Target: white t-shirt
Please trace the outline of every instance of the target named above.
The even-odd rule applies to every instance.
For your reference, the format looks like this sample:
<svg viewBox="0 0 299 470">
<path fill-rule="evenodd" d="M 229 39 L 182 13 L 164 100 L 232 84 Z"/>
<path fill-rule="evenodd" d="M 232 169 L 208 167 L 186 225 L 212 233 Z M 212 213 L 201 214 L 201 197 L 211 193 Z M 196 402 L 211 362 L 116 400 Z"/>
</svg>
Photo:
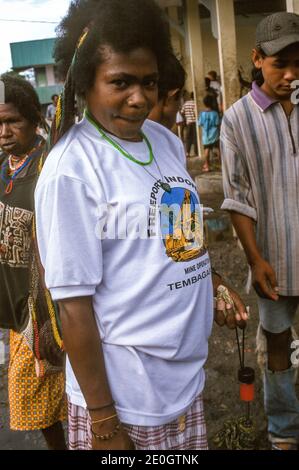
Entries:
<svg viewBox="0 0 299 470">
<path fill-rule="evenodd" d="M 36 188 L 36 209 L 38 242 L 47 285 L 54 300 L 84 296 L 93 296 L 93 305 L 102 342 L 108 380 L 120 419 L 124 423 L 146 426 L 155 426 L 170 422 L 185 412 L 204 386 L 203 366 L 207 358 L 208 340 L 211 331 L 213 297 L 209 257 L 203 244 L 202 225 L 199 216 L 199 200 L 195 185 L 186 171 L 184 149 L 179 139 L 165 128 L 151 121 L 146 121 L 142 129 L 151 143 L 156 161 L 145 168 L 129 160 L 102 138 L 92 124 L 85 119 L 70 130 L 53 149 L 46 161 Z M 86 407 L 85 401 L 71 367 L 67 360 L 66 377 L 67 392 L 73 404 Z M 149 161 L 149 152 L 145 142 L 129 142 L 115 139 L 139 161 Z M 172 187 L 171 194 L 161 188 L 155 179 L 162 179 Z M 184 219 L 180 210 L 183 205 L 190 208 Z M 114 220 L 119 222 L 116 228 L 117 238 L 113 239 Z M 178 238 L 184 220 L 184 237 Z M 101 239 L 107 230 L 110 238 Z M 173 210 L 170 216 L 168 210 L 172 203 Z"/>
</svg>

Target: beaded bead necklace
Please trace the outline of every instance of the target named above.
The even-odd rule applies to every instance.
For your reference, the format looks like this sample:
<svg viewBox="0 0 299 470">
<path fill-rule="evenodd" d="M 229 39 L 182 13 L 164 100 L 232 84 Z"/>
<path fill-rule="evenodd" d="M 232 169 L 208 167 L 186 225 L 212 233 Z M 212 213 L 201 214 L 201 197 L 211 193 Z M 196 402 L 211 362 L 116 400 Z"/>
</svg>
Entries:
<svg viewBox="0 0 299 470">
<path fill-rule="evenodd" d="M 10 155 L 8 159 L 9 169 L 10 174 L 12 174 L 19 169 L 28 158 L 28 155 L 27 155 L 22 159 L 20 160 L 19 158 L 17 161 L 13 155 Z"/>
<path fill-rule="evenodd" d="M 5 183 L 7 185 L 5 190 L 5 194 L 10 194 L 13 189 L 13 185 L 14 181 L 18 175 L 29 163 L 37 150 L 44 145 L 43 139 L 39 144 L 32 149 L 29 154 L 27 154 L 24 158 L 20 160 L 16 166 L 14 166 L 12 161 L 13 159 L 13 155 L 10 155 L 7 160 L 6 164 L 3 165 L 1 171 L 1 175 L 0 173 L 1 178 Z"/>
<path fill-rule="evenodd" d="M 163 190 L 169 193 L 171 192 L 171 188 L 169 184 L 163 181 L 163 176 L 159 166 L 154 156 L 151 144 L 145 134 L 141 130 L 140 132 L 143 139 L 148 148 L 150 157 L 147 162 L 143 162 L 136 159 L 111 137 L 106 134 L 99 124 L 88 110 L 85 110 L 85 116 L 89 122 L 93 125 L 104 139 L 109 143 L 125 157 L 137 164 L 141 166 L 159 185 Z M 154 160 L 157 167 L 161 177 L 161 179 L 157 179 L 146 167 L 146 166 L 150 165 Z"/>
</svg>

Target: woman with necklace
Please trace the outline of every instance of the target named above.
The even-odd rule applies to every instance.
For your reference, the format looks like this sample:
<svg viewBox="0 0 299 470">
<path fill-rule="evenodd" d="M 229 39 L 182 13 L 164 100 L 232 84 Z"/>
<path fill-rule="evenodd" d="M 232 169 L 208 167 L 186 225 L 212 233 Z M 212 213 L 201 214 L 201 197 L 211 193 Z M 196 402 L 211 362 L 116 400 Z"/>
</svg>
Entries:
<svg viewBox="0 0 299 470">
<path fill-rule="evenodd" d="M 72 3 L 68 13 L 59 27 L 59 38 L 56 48 L 56 58 L 67 79 L 58 107 L 52 138 L 53 147 L 42 171 L 36 190 L 37 238 L 47 286 L 54 300 L 59 301 L 64 342 L 67 353 L 66 383 L 69 405 L 69 441 L 71 449 L 199 449 L 207 449 L 202 397 L 204 382 L 203 366 L 207 355 L 207 343 L 212 324 L 213 290 L 209 257 L 203 241 L 199 199 L 195 186 L 185 169 L 184 149 L 176 136 L 162 126 L 146 119 L 158 98 L 159 75 L 172 52 L 168 29 L 161 11 L 153 0 L 80 0 Z M 73 125 L 75 94 L 86 99 L 87 108 L 83 121 Z M 238 314 L 245 320 L 245 307 L 234 293 Z M 214 287 L 221 283 L 215 275 Z"/>
<path fill-rule="evenodd" d="M 61 421 L 64 417 L 64 377 L 60 364 L 59 371 L 44 377 L 36 377 L 36 361 L 30 346 L 29 336 L 25 336 L 25 331 L 29 332 L 29 303 L 32 273 L 33 234 L 32 229 L 34 202 L 34 191 L 38 175 L 38 167 L 41 162 L 46 142 L 35 132 L 41 120 L 41 109 L 36 93 L 30 84 L 19 77 L 2 75 L 1 79 L 5 87 L 5 104 L 0 104 L 0 145 L 2 152 L 0 156 L 0 307 L 0 327 L 10 329 L 10 358 L 8 376 L 10 416 L 10 426 L 12 430 L 27 431 L 41 429 L 49 449 L 65 449 L 65 442 Z M 40 350 L 46 345 L 40 343 Z M 41 313 L 38 309 L 36 315 Z M 46 362 L 40 361 L 40 365 Z"/>
</svg>

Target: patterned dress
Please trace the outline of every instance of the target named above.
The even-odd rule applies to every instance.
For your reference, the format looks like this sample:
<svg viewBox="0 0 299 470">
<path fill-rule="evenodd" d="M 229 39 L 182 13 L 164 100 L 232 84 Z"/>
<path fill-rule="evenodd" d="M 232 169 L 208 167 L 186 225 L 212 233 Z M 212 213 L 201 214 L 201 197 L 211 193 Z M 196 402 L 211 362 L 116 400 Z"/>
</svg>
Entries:
<svg viewBox="0 0 299 470">
<path fill-rule="evenodd" d="M 8 180 L 7 169 L 8 157 L 5 153 L 0 155 L 0 286 L 0 327 L 11 330 L 10 339 L 10 356 L 8 376 L 10 416 L 10 427 L 14 430 L 33 430 L 46 428 L 65 418 L 64 374 L 60 372 L 47 375 L 41 378 L 36 375 L 36 360 L 24 336 L 20 333 L 28 321 L 28 299 L 30 284 L 30 252 L 32 244 L 32 225 L 34 205 L 34 191 L 38 175 L 38 166 L 43 149 L 42 139 L 38 136 L 35 145 L 39 147 L 33 154 L 28 164 L 17 176 L 13 183 L 13 188 L 11 192 L 7 192 Z"/>
</svg>

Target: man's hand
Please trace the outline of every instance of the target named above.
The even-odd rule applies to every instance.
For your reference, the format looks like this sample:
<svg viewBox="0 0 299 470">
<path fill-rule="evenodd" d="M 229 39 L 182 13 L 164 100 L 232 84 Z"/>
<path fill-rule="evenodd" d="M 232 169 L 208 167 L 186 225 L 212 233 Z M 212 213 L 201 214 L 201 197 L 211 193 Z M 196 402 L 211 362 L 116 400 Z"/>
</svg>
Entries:
<svg viewBox="0 0 299 470">
<path fill-rule="evenodd" d="M 216 299 L 215 318 L 215 322 L 220 326 L 227 325 L 228 329 L 233 329 L 237 326 L 243 330 L 246 326 L 246 321 L 248 320 L 248 316 L 245 305 L 237 293 L 223 283 L 222 283 L 219 289 L 223 290 L 222 287 L 227 289 L 227 292 L 220 298 Z"/>
<path fill-rule="evenodd" d="M 255 229 L 256 222 L 249 217 L 239 213 L 232 211 L 231 216 L 234 227 L 240 240 L 246 254 L 247 259 L 252 271 L 252 283 L 257 293 L 260 297 L 276 301 L 279 299 L 278 292 L 278 284 L 276 278 L 275 272 L 268 262 L 264 260 L 257 245 Z"/>
<path fill-rule="evenodd" d="M 266 261 L 261 258 L 257 261 L 251 265 L 252 275 L 252 282 L 253 286 L 257 293 L 259 297 L 269 299 L 275 301 L 279 300 L 278 289 L 278 284 L 276 279 L 276 275 L 273 269 L 270 264 Z"/>
</svg>

